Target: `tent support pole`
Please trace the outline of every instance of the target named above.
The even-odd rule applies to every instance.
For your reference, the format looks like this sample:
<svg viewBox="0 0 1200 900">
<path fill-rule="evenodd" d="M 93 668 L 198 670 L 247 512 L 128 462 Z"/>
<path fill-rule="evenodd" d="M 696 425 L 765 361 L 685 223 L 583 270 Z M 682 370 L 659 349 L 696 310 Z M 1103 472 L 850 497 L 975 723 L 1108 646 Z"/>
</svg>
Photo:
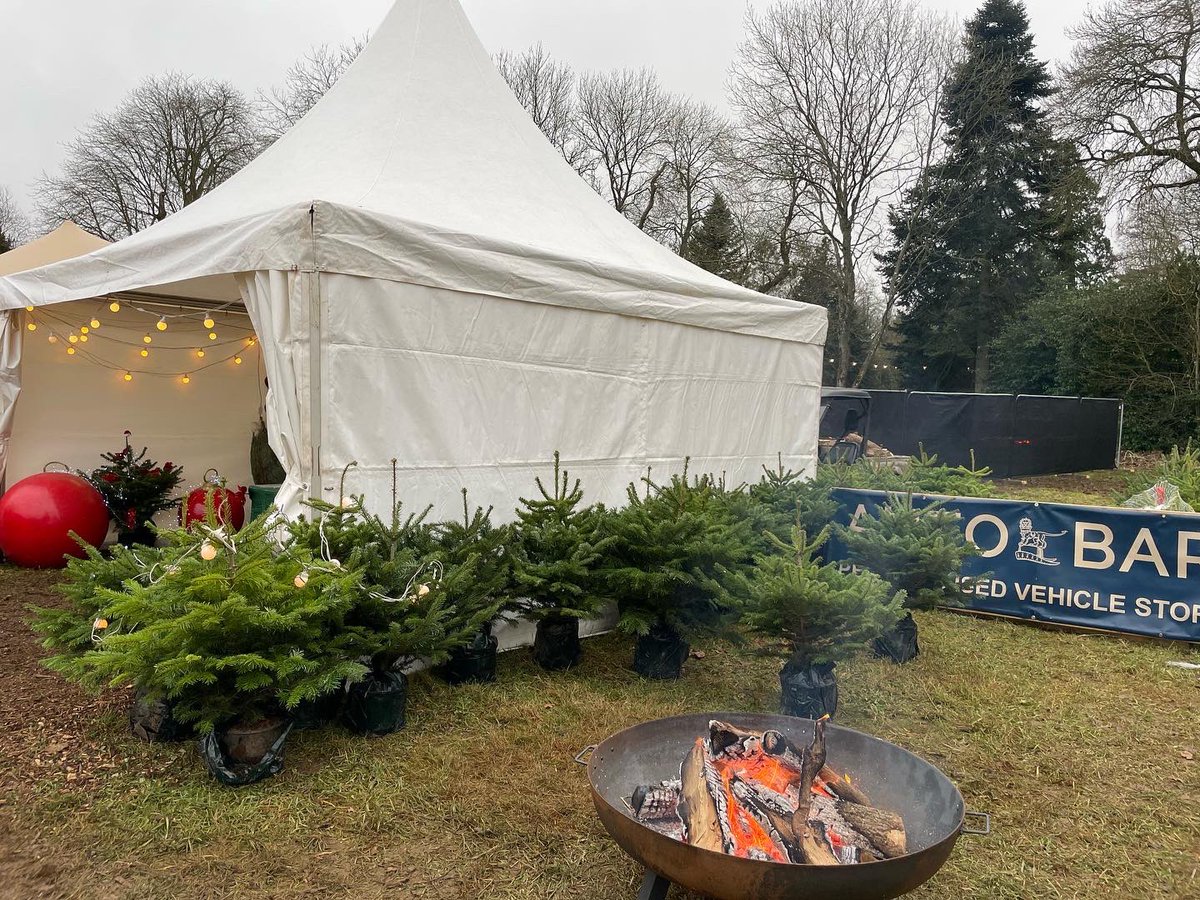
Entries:
<svg viewBox="0 0 1200 900">
<path fill-rule="evenodd" d="M 314 269 L 304 271 L 305 287 L 309 304 L 309 346 L 310 434 L 311 470 L 309 496 L 313 499 L 322 499 L 322 481 L 320 452 L 323 427 L 322 420 L 323 404 L 322 359 L 322 332 L 323 306 L 321 300 L 319 271 Z"/>
</svg>

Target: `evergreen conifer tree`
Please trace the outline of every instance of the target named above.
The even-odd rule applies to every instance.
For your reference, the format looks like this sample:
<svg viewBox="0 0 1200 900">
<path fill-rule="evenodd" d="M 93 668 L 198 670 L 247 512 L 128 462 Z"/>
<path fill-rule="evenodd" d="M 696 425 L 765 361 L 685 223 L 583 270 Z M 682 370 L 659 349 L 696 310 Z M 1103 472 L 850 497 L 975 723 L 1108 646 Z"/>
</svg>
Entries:
<svg viewBox="0 0 1200 900">
<path fill-rule="evenodd" d="M 594 614 L 602 603 L 595 571 L 609 541 L 597 530 L 603 514 L 597 507 L 581 507 L 583 494 L 579 478 L 572 483 L 557 451 L 554 455 L 553 490 L 548 490 L 540 477 L 534 479 L 540 497 L 521 498 L 517 516 L 513 561 L 513 581 L 520 611 L 535 620 L 553 616 L 584 618 Z"/>
<path fill-rule="evenodd" d="M 903 315 L 899 324 L 901 364 L 911 385 L 983 391 L 989 378 L 991 342 L 1003 326 L 1052 277 L 1080 278 L 1107 264 L 1108 254 L 1095 186 L 1084 172 L 1075 153 L 1054 138 L 1043 104 L 1053 91 L 1046 64 L 1035 56 L 1027 15 L 1021 0 L 987 0 L 966 26 L 965 55 L 952 75 L 941 108 L 949 148 L 945 159 L 932 165 L 891 215 L 891 248 L 883 257 L 884 271 Z"/>
<path fill-rule="evenodd" d="M 734 216 L 724 197 L 720 192 L 716 192 L 700 223 L 693 231 L 685 251 L 685 256 L 693 263 L 725 279 L 736 282 L 740 280 L 743 264 L 740 241 Z"/>
<path fill-rule="evenodd" d="M 235 721 L 249 722 L 332 692 L 346 680 L 359 680 L 367 669 L 356 661 L 355 638 L 342 627 L 362 584 L 360 571 L 321 563 L 296 549 L 280 554 L 262 519 L 235 533 L 201 527 L 198 532 L 175 530 L 162 533 L 167 545 L 154 552 L 137 552 L 143 563 L 140 573 L 125 579 L 132 553 L 120 555 L 111 572 L 98 571 L 99 560 L 91 560 L 74 573 L 89 580 L 72 587 L 102 614 L 92 621 L 93 647 L 78 653 L 78 642 L 66 634 L 66 651 L 46 661 L 50 667 L 91 687 L 132 682 L 154 697 L 170 700 L 175 718 L 206 732 Z"/>
</svg>

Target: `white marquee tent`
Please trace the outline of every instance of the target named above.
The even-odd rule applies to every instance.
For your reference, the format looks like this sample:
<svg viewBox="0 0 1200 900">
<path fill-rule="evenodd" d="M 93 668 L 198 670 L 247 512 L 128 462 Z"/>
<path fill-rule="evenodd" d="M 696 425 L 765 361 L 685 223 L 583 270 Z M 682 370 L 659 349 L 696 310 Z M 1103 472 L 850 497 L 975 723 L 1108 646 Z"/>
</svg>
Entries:
<svg viewBox="0 0 1200 900">
<path fill-rule="evenodd" d="M 151 228 L 81 257 L 0 278 L 0 309 L 15 310 L 122 293 L 214 304 L 241 299 L 259 337 L 270 386 L 266 406 L 271 442 L 289 472 L 280 500 L 293 513 L 305 494 L 336 498 L 342 468 L 357 460 L 345 486 L 382 505 L 390 498 L 395 458 L 400 496 L 419 509 L 426 501 L 452 512 L 461 485 L 504 517 L 557 448 L 594 500 L 619 501 L 625 484 L 652 466 L 659 476 L 678 469 L 690 454 L 693 471 L 725 472 L 732 482 L 753 478 L 781 451 L 788 466 L 807 469 L 814 463 L 825 311 L 752 292 L 701 271 L 645 235 L 599 198 L 555 152 L 507 89 L 455 0 L 399 0 L 359 58 L 323 100 L 285 137 L 217 190 Z"/>
</svg>

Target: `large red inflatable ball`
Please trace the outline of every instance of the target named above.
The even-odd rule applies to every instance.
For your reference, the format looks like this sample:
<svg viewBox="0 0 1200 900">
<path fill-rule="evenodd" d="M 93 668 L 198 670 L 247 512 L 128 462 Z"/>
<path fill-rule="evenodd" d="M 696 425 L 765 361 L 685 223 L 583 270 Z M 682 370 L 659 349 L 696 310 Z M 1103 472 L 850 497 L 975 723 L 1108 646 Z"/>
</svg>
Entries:
<svg viewBox="0 0 1200 900">
<path fill-rule="evenodd" d="M 7 561 L 19 566 L 34 568 L 57 568 L 65 566 L 67 556 L 83 557 L 85 553 L 72 536 L 72 531 L 92 546 L 101 546 L 108 532 L 110 514 L 100 493 L 84 478 L 69 473 L 53 472 L 29 476 L 10 487 L 0 499 L 0 548 Z"/>
</svg>

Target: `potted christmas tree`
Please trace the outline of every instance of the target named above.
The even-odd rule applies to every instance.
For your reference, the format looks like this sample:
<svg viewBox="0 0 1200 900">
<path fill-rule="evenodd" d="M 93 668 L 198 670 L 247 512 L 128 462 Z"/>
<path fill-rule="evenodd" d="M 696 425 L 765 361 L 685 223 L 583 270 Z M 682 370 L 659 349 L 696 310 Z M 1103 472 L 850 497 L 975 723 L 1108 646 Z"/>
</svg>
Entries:
<svg viewBox="0 0 1200 900">
<path fill-rule="evenodd" d="M 175 719 L 192 724 L 205 738 L 206 756 L 213 773 L 227 783 L 243 783 L 279 771 L 281 746 L 289 727 L 286 711 L 365 675 L 366 668 L 354 659 L 356 645 L 343 622 L 354 603 L 362 580 L 356 571 L 315 560 L 297 547 L 281 554 L 260 521 L 236 533 L 201 525 L 195 533 L 179 530 L 164 533 L 168 543 L 149 566 L 117 588 L 101 588 L 96 592 L 105 615 L 104 627 L 91 650 L 51 657 L 49 666 L 92 687 L 134 682 L 152 697 L 169 699 Z"/>
<path fill-rule="evenodd" d="M 575 665 L 581 656 L 579 620 L 596 614 L 602 601 L 597 592 L 596 568 L 608 541 L 597 530 L 604 512 L 596 507 L 580 507 L 583 495 L 578 478 L 572 485 L 556 451 L 554 455 L 553 490 L 548 490 L 539 476 L 535 481 L 540 497 L 520 500 L 513 544 L 513 591 L 520 599 L 515 603 L 520 612 L 537 622 L 533 654 L 539 665 L 548 670 L 563 670 Z"/>
<path fill-rule="evenodd" d="M 125 445 L 122 450 L 101 454 L 106 463 L 95 470 L 87 477 L 103 497 L 118 530 L 118 540 L 123 546 L 153 545 L 157 537 L 151 523 L 155 513 L 174 507 L 177 502 L 171 495 L 182 479 L 182 469 L 169 461 L 161 465 L 147 458 L 148 449 L 144 447 L 140 453 L 134 454 L 129 439 L 132 433 L 124 431 Z"/>
<path fill-rule="evenodd" d="M 735 517 L 709 475 L 690 480 L 685 472 L 662 486 L 645 477 L 646 494 L 640 497 L 635 484 L 628 485 L 628 505 L 606 518 L 604 529 L 610 540 L 600 572 L 606 593 L 618 601 L 620 629 L 638 636 L 634 656 L 634 669 L 646 678 L 677 679 L 690 648 L 685 636 L 704 630 L 712 630 L 730 621 L 734 611 L 727 598 L 726 583 L 750 556 L 752 541 L 749 524 Z"/>
<path fill-rule="evenodd" d="M 338 505 L 310 500 L 313 517 L 291 525 L 292 545 L 306 547 L 323 560 L 362 571 L 362 583 L 345 618 L 345 628 L 360 657 L 367 661 L 370 674 L 347 688 L 341 713 L 344 724 L 357 734 L 387 735 L 405 726 L 408 680 L 405 670 L 420 659 L 435 664 L 445 660 L 451 648 L 466 643 L 492 615 L 491 609 L 480 608 L 475 617 L 457 617 L 450 598 L 466 594 L 474 577 L 475 561 L 471 558 L 461 565 L 449 565 L 439 559 L 432 527 L 424 521 L 429 511 L 403 516 L 402 504 L 396 501 L 388 521 L 365 511 L 361 497 L 353 497 Z"/>
<path fill-rule="evenodd" d="M 838 510 L 838 502 L 832 498 L 829 485 L 820 480 L 803 478 L 800 473 L 785 468 L 780 454 L 777 468 L 769 469 L 764 466 L 762 479 L 749 487 L 747 494 L 754 509 L 750 516 L 756 537 L 756 552 L 765 553 L 776 552 L 780 540 L 786 546 L 790 546 L 793 526 L 799 525 L 809 534 L 817 534 L 831 523 Z M 779 541 L 771 541 L 768 534 L 775 536 Z"/>
<path fill-rule="evenodd" d="M 849 562 L 880 576 L 896 590 L 905 592 L 908 612 L 900 622 L 875 642 L 875 652 L 900 664 L 919 655 L 918 631 L 910 610 L 931 610 L 939 606 L 955 606 L 964 603 L 958 582 L 963 562 L 977 555 L 977 549 L 965 539 L 958 515 L 937 504 L 916 508 L 911 494 L 894 494 L 877 509 L 876 515 L 864 515 L 852 526 L 839 526 L 838 538 L 845 545 Z"/>
<path fill-rule="evenodd" d="M 498 641 L 492 633 L 492 622 L 509 604 L 507 589 L 511 575 L 510 528 L 492 525 L 490 506 L 486 511 L 478 507 L 471 513 L 465 487 L 462 491 L 463 516 L 461 521 L 448 521 L 435 525 L 436 557 L 448 570 L 465 569 L 471 577 L 456 578 L 447 582 L 448 599 L 458 632 L 471 635 L 468 642 L 451 648 L 446 662 L 437 672 L 451 684 L 493 682 L 496 676 Z"/>
<path fill-rule="evenodd" d="M 787 660 L 780 674 L 782 698 L 781 710 L 784 714 L 816 719 L 836 713 L 838 694 L 835 665 L 859 652 L 897 624 L 903 614 L 904 596 L 873 573 L 842 572 L 836 564 L 822 565 L 818 554 L 830 531 L 826 529 L 810 542 L 801 526 L 794 526 L 790 542 L 784 542 L 772 533 L 768 538 L 777 552 L 758 556 L 754 570 L 740 578 L 738 592 L 744 599 L 743 623 L 772 642 L 782 639 Z"/>
</svg>

